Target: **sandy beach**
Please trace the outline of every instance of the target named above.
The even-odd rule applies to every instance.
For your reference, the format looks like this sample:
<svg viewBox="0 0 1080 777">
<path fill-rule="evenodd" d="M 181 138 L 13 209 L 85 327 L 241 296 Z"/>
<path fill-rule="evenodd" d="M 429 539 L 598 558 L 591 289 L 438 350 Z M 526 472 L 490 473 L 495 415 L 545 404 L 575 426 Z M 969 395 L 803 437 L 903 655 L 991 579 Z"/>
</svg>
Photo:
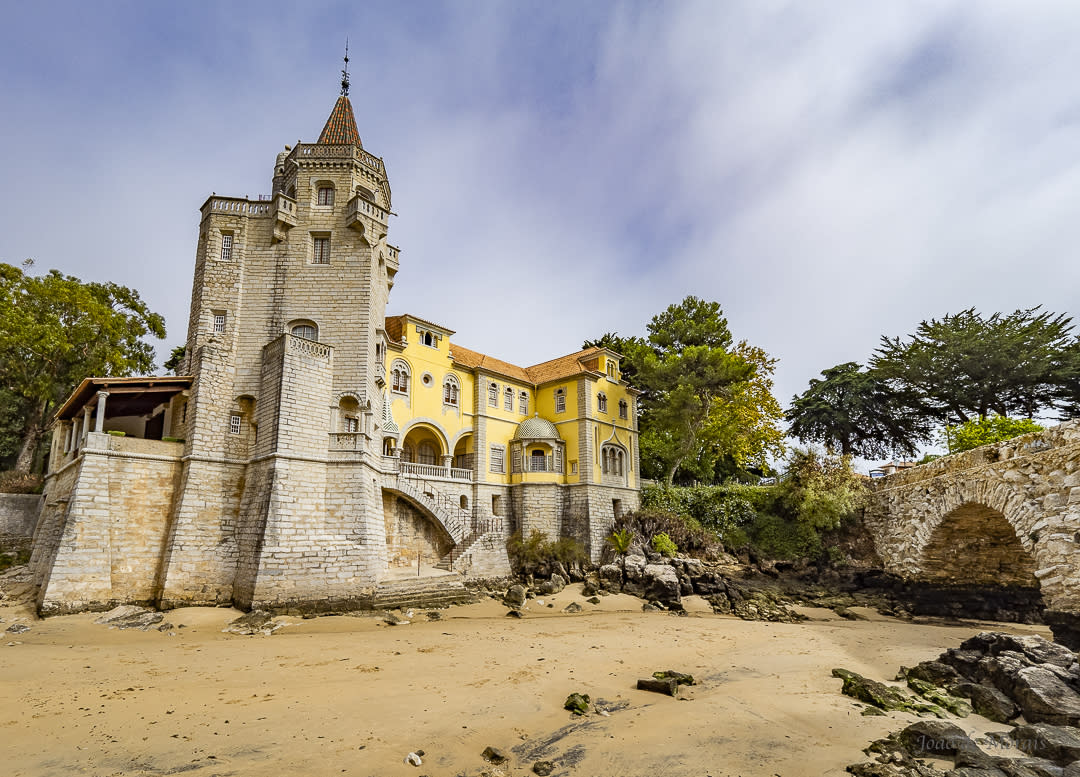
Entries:
<svg viewBox="0 0 1080 777">
<path fill-rule="evenodd" d="M 416 611 L 409 625 L 387 626 L 380 615 L 280 619 L 288 624 L 273 635 L 239 636 L 221 632 L 240 611 L 208 608 L 177 609 L 166 614 L 172 632 L 119 630 L 95 623 L 92 613 L 36 620 L 28 604 L 0 607 L 1 630 L 21 621 L 32 627 L 22 634 L 3 633 L 0 643 L 0 740 L 4 772 L 9 775 L 388 775 L 530 775 L 534 760 L 552 760 L 557 774 L 698 777 L 840 775 L 870 741 L 904 725 L 911 716 L 862 717 L 861 705 L 842 695 L 830 669 L 839 665 L 878 679 L 891 679 L 899 667 L 933 657 L 988 625 L 950 626 L 908 623 L 861 611 L 867 620 L 847 621 L 826 610 L 804 610 L 812 619 L 802 624 L 753 623 L 716 615 L 697 597 L 688 597 L 689 617 L 642 612 L 640 599 L 615 594 L 592 606 L 574 585 L 542 603 L 530 601 L 525 619 L 507 618 L 505 606 L 491 600 L 439 611 L 438 621 Z M 681 701 L 635 689 L 636 680 L 663 668 L 693 673 L 700 682 Z M 576 718 L 562 707 L 568 693 L 588 693 L 605 713 Z M 480 757 L 487 745 L 505 750 L 511 761 L 496 768 Z M 974 716 L 959 723 L 968 731 L 998 730 L 1003 727 Z M 419 768 L 403 762 L 408 753 L 424 750 Z M 582 614 L 560 613 L 573 600 L 584 605 Z M 1043 627 L 1008 627 L 1004 629 L 1049 635 Z"/>
</svg>

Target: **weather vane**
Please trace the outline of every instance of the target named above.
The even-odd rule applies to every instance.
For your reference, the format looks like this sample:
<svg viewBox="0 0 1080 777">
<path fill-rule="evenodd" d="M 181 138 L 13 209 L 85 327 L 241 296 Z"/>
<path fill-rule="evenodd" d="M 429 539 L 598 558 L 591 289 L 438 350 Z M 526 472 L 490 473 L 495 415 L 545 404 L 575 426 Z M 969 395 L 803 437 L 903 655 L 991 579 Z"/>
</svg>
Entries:
<svg viewBox="0 0 1080 777">
<path fill-rule="evenodd" d="M 346 43 L 344 61 L 344 67 L 342 71 L 341 92 L 342 96 L 348 96 L 350 85 L 348 71 L 348 64 L 349 60 L 348 53 L 348 37 Z"/>
</svg>

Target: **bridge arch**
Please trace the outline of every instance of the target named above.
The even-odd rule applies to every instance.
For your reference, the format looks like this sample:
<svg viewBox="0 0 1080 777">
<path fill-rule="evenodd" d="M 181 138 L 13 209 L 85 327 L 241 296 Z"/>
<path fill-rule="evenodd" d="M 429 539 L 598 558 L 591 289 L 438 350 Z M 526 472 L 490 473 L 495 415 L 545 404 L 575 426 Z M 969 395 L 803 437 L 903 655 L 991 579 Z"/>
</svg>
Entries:
<svg viewBox="0 0 1080 777">
<path fill-rule="evenodd" d="M 920 579 L 930 582 L 946 584 L 963 584 L 1038 588 L 1035 544 L 1030 536 L 1021 538 L 1013 525 L 1001 511 L 980 503 L 966 502 L 941 516 L 921 547 L 917 560 L 921 571 Z"/>
</svg>

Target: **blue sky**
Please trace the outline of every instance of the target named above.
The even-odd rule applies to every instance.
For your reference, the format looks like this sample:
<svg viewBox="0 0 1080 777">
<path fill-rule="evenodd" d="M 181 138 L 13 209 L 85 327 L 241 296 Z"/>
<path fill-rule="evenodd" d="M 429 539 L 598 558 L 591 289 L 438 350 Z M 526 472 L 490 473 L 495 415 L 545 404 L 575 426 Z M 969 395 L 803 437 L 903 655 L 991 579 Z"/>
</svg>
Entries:
<svg viewBox="0 0 1080 777">
<path fill-rule="evenodd" d="M 133 286 L 166 318 L 170 335 L 160 354 L 184 340 L 199 207 L 211 192 L 241 196 L 268 193 L 275 154 L 287 143 L 315 140 L 336 97 L 344 38 L 350 39 L 353 102 L 364 146 L 387 161 L 397 214 L 390 236 L 403 252 L 390 312 L 413 312 L 455 329 L 460 344 L 526 365 L 568 352 L 606 331 L 638 335 L 652 315 L 690 293 L 720 302 L 735 334 L 779 357 L 775 393 L 784 404 L 822 369 L 847 360 L 866 361 L 881 335 L 905 335 L 921 321 L 974 306 L 987 313 L 1037 305 L 1075 315 L 1080 284 L 1080 58 L 1080 5 L 1069 2 L 766 2 L 443 2 L 285 3 L 10 3 L 0 35 L 0 131 L 7 151 L 0 197 L 0 259 Z"/>
</svg>

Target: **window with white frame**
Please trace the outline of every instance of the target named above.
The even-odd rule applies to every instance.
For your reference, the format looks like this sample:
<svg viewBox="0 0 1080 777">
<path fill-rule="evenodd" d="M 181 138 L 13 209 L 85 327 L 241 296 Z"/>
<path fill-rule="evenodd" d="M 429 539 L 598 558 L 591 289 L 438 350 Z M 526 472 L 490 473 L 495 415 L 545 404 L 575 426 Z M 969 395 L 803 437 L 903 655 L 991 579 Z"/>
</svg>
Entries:
<svg viewBox="0 0 1080 777">
<path fill-rule="evenodd" d="M 615 362 L 610 358 L 606 360 L 606 371 L 608 376 L 613 379 L 615 378 L 616 374 Z"/>
<path fill-rule="evenodd" d="M 347 433 L 355 433 L 359 432 L 359 419 L 356 417 L 348 416 L 344 418 L 344 431 Z"/>
<path fill-rule="evenodd" d="M 429 347 L 438 348 L 438 339 L 431 331 L 426 331 L 421 334 L 420 339 L 421 344 Z"/>
<path fill-rule="evenodd" d="M 565 389 L 560 388 L 555 391 L 554 399 L 555 397 L 555 412 L 560 413 L 565 412 L 566 406 L 566 402 Z"/>
<path fill-rule="evenodd" d="M 329 236 L 325 235 L 323 236 L 313 236 L 313 245 L 312 264 L 330 264 L 330 258 L 331 240 Z"/>
<path fill-rule="evenodd" d="M 604 445 L 602 449 L 602 473 L 606 475 L 612 475 L 620 477 L 624 475 L 626 454 L 624 450 L 620 447 L 612 445 Z"/>
<path fill-rule="evenodd" d="M 599 392 L 597 396 L 597 402 L 598 412 L 607 413 L 607 398 L 605 392 Z"/>
<path fill-rule="evenodd" d="M 493 473 L 505 473 L 505 449 L 503 446 L 493 445 L 490 449 L 490 471 Z"/>
<path fill-rule="evenodd" d="M 488 391 L 488 403 L 490 407 L 498 407 L 498 387 L 496 383 L 493 382 L 489 384 Z"/>
<path fill-rule="evenodd" d="M 226 325 L 226 312 L 222 311 L 213 311 L 213 333 L 224 333 Z"/>
<path fill-rule="evenodd" d="M 230 415 L 230 434 L 239 435 L 241 431 L 241 425 L 242 419 L 241 415 L 235 414 Z"/>
<path fill-rule="evenodd" d="M 628 419 L 628 403 L 624 400 L 620 400 L 619 405 L 619 419 Z"/>
<path fill-rule="evenodd" d="M 519 397 L 519 413 L 522 415 L 527 415 L 528 411 L 529 399 L 527 391 L 521 391 Z"/>
<path fill-rule="evenodd" d="M 334 189 L 332 186 L 320 185 L 317 190 L 317 204 L 320 206 L 332 206 L 334 203 Z"/>
<path fill-rule="evenodd" d="M 221 256 L 221 261 L 229 261 L 232 259 L 233 237 L 233 233 L 222 233 Z"/>
<path fill-rule="evenodd" d="M 410 373 L 408 365 L 404 361 L 396 360 L 391 366 L 391 391 L 395 393 L 404 394 L 408 393 Z"/>
<path fill-rule="evenodd" d="M 514 408 L 514 393 L 512 387 L 506 387 L 504 391 L 504 411 L 512 412 Z"/>
<path fill-rule="evenodd" d="M 449 374 L 444 381 L 443 402 L 446 405 L 455 407 L 459 406 L 459 398 L 460 388 L 457 380 L 455 376 Z"/>
</svg>

